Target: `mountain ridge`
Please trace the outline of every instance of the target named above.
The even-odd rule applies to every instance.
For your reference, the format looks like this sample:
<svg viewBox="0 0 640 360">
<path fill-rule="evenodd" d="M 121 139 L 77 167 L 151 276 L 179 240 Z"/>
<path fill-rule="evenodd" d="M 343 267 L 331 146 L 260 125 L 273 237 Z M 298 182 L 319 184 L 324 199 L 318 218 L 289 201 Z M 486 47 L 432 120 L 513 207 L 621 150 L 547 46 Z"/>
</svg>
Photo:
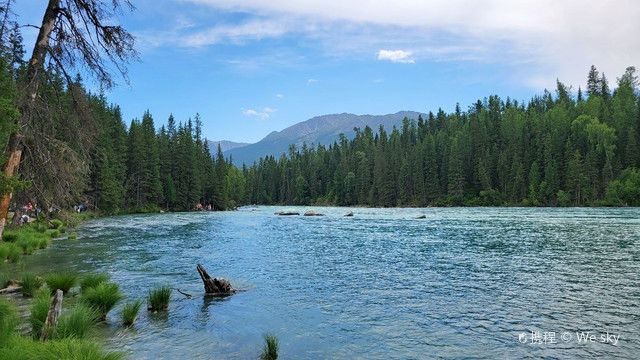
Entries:
<svg viewBox="0 0 640 360">
<path fill-rule="evenodd" d="M 287 152 L 291 143 L 300 148 L 304 142 L 308 145 L 327 145 L 336 141 L 341 133 L 350 139 L 355 135 L 354 128 L 364 129 L 367 125 L 376 132 L 380 124 L 390 131 L 395 126 L 401 125 L 404 118 L 417 120 L 418 116 L 426 114 L 413 111 L 400 111 L 392 114 L 378 115 L 359 115 L 348 113 L 329 114 L 316 116 L 288 127 L 280 131 L 273 131 L 259 141 L 255 143 L 223 150 L 225 157 L 231 157 L 234 163 L 239 166 L 243 164 L 249 165 L 263 157 L 270 155 L 278 157 Z M 218 149 L 210 148 L 213 153 Z"/>
</svg>

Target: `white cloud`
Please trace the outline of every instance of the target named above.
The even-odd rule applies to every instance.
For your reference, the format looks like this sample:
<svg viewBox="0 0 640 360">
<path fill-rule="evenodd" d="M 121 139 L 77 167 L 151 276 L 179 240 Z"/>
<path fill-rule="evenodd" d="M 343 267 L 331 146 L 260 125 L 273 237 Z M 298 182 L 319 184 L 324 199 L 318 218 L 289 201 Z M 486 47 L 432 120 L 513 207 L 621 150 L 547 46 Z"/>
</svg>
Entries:
<svg viewBox="0 0 640 360">
<path fill-rule="evenodd" d="M 260 119 L 265 119 L 269 118 L 271 113 L 273 113 L 277 111 L 277 109 L 273 109 L 269 107 L 265 107 L 261 110 L 249 109 L 241 109 L 243 114 L 246 116 L 256 117 Z"/>
<path fill-rule="evenodd" d="M 380 78 L 372 80 L 373 83 L 380 83 L 384 82 L 384 79 Z"/>
<path fill-rule="evenodd" d="M 276 97 L 280 98 L 280 99 L 284 97 L 284 95 L 280 93 L 276 94 Z"/>
<path fill-rule="evenodd" d="M 411 51 L 397 50 L 378 50 L 377 60 L 388 60 L 395 63 L 415 63 L 415 59 L 411 58 L 412 53 Z"/>
<path fill-rule="evenodd" d="M 423 59 L 435 61 L 478 61 L 514 65 L 519 69 L 518 79 L 532 84 L 542 78 L 552 85 L 557 77 L 563 80 L 584 82 L 589 65 L 595 64 L 613 79 L 629 65 L 640 65 L 640 37 L 634 35 L 640 33 L 640 1 L 634 0 L 605 1 L 599 0 L 528 0 L 515 2 L 511 0 L 490 0 L 473 2 L 466 0 L 376 0 L 301 0 L 293 2 L 289 0 L 185 0 L 208 7 L 214 12 L 226 11 L 247 14 L 249 19 L 237 24 L 219 26 L 188 36 L 185 46 L 199 46 L 220 42 L 239 42 L 281 37 L 290 34 L 302 35 L 307 42 L 314 41 L 326 50 L 326 55 L 361 57 L 381 49 L 412 49 L 411 59 L 419 61 Z"/>
<path fill-rule="evenodd" d="M 196 47 L 226 42 L 239 43 L 250 40 L 260 40 L 264 38 L 268 38 L 279 37 L 287 32 L 287 25 L 280 22 L 268 20 L 256 20 L 240 24 L 224 25 L 215 26 L 207 30 L 194 33 L 182 39 L 181 42 L 183 46 L 187 46 Z"/>
<path fill-rule="evenodd" d="M 318 82 L 318 80 L 316 79 L 311 78 L 307 80 L 307 84 L 309 84 L 307 85 Z"/>
</svg>

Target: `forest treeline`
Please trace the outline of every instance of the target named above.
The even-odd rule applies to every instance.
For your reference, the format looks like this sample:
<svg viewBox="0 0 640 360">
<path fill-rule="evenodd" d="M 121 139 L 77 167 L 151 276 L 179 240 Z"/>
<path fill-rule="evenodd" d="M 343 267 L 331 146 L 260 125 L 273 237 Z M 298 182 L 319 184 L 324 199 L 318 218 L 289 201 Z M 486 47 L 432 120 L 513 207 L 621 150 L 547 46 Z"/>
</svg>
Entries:
<svg viewBox="0 0 640 360">
<path fill-rule="evenodd" d="M 86 90 L 79 74 L 74 80 L 56 66 L 42 72 L 32 121 L 22 140 L 23 146 L 18 175 L 8 177 L 0 173 L 0 193 L 5 194 L 13 190 L 12 209 L 20 212 L 22 206 L 30 202 L 35 207 L 47 211 L 67 210 L 79 204 L 106 214 L 157 211 L 163 209 L 175 211 L 196 209 L 198 204 L 216 210 L 233 208 L 242 202 L 244 177 L 241 172 L 224 159 L 220 150 L 213 156 L 201 134 L 202 124 L 198 115 L 183 122 L 176 122 L 172 116 L 158 131 L 149 111 L 127 124 L 123 121 L 119 106 L 109 103 L 101 93 L 95 94 Z M 16 131 L 14 121 L 19 115 L 19 104 L 24 86 L 27 67 L 20 29 L 16 23 L 0 27 L 0 146 L 6 149 L 10 134 Z M 6 156 L 0 161 L 7 162 Z"/>
<path fill-rule="evenodd" d="M 158 129 L 149 110 L 129 123 L 123 121 L 119 106 L 109 103 L 103 95 L 87 91 L 80 76 L 73 79 L 53 67 L 40 75 L 41 84 L 32 123 L 23 140 L 24 146 L 18 176 L 0 178 L 0 192 L 14 189 L 13 208 L 32 202 L 47 210 L 65 209 L 81 203 L 105 213 L 193 210 L 200 205 L 217 210 L 229 209 L 244 204 L 325 204 L 383 206 L 472 205 L 533 205 L 537 206 L 640 205 L 640 107 L 635 69 L 631 66 L 617 81 L 617 87 L 611 92 L 607 79 L 592 67 L 588 75 L 588 86 L 584 94 L 579 89 L 575 98 L 566 86 L 558 82 L 555 94 L 548 92 L 525 103 L 491 96 L 462 111 L 459 106 L 450 114 L 441 110 L 416 119 L 405 119 L 400 128 L 356 129 L 355 139 L 342 138 L 330 145 L 291 147 L 289 153 L 277 158 L 269 156 L 239 169 L 218 150 L 213 157 L 202 134 L 202 123 L 199 116 L 178 122 L 172 116 Z M 0 65 L 0 146 L 6 147 L 9 134 L 14 130 L 13 119 L 19 116 L 17 101 L 26 69 L 20 31 L 15 27 L 3 29 Z"/>
<path fill-rule="evenodd" d="M 555 96 L 548 92 L 525 103 L 493 96 L 477 102 L 463 112 L 458 105 L 454 113 L 439 111 L 417 119 L 405 119 L 401 128 L 357 129 L 355 138 L 351 140 L 342 137 L 330 146 L 291 147 L 288 155 L 277 158 L 269 156 L 243 171 L 247 183 L 245 202 L 260 204 L 320 204 L 390 206 L 461 205 L 532 205 L 537 206 L 640 205 L 640 171 L 638 82 L 634 67 L 629 67 L 617 82 L 617 88 L 611 93 L 606 77 L 593 66 L 589 71 L 586 95 L 579 88 L 575 99 L 566 86 L 558 81 Z"/>
</svg>

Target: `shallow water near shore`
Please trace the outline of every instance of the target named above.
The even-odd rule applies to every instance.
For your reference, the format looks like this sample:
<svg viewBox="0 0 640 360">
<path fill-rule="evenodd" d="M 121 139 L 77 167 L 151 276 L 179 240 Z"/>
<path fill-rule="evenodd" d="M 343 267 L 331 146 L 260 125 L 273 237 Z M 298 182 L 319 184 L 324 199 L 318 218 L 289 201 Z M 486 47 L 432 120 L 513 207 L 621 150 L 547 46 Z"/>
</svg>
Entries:
<svg viewBox="0 0 640 360">
<path fill-rule="evenodd" d="M 262 346 L 262 333 L 269 332 L 279 336 L 281 358 L 325 359 L 510 358 L 634 358 L 640 351 L 640 208 L 456 208 L 396 209 L 281 207 L 246 207 L 234 212 L 213 212 L 131 215 L 89 220 L 77 229 L 78 239 L 56 239 L 50 248 L 25 258 L 26 269 L 40 274 L 53 271 L 108 272 L 129 299 L 143 298 L 151 286 L 165 284 L 197 296 L 190 299 L 174 291 L 168 313 L 152 314 L 144 312 L 131 330 L 118 326 L 121 305 L 108 315 L 107 341 L 109 348 L 126 351 L 135 359 L 257 358 Z M 224 299 L 205 297 L 195 264 L 202 263 L 211 275 L 228 278 L 242 292 Z M 290 209 L 298 211 L 315 210 L 328 215 L 323 217 L 275 217 L 274 211 Z M 576 331 L 597 334 L 597 342 L 578 342 Z M 531 343 L 531 333 L 547 334 L 546 344 Z M 616 344 L 600 341 L 600 334 L 620 336 Z M 355 217 L 343 217 L 350 210 Z M 553 331 L 555 342 L 548 341 Z"/>
</svg>

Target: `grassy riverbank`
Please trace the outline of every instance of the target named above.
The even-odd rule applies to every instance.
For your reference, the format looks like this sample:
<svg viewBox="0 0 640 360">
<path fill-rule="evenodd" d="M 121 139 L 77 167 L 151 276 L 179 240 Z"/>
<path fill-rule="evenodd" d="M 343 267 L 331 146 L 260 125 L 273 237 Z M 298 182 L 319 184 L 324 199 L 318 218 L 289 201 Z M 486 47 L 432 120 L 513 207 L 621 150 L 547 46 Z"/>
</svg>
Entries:
<svg viewBox="0 0 640 360">
<path fill-rule="evenodd" d="M 106 316 L 124 297 L 117 284 L 110 282 L 108 275 L 98 274 L 87 274 L 82 277 L 69 273 L 53 273 L 40 276 L 23 274 L 18 288 L 6 297 L 0 297 L 0 359 L 121 359 L 125 354 L 105 350 L 99 341 L 98 330 L 104 323 Z M 56 325 L 50 326 L 46 321 L 52 301 L 53 288 L 63 290 L 61 314 Z M 127 326 L 132 325 L 137 315 L 137 310 L 133 314 L 130 310 L 122 322 Z"/>
<path fill-rule="evenodd" d="M 44 249 L 48 247 L 53 239 L 61 236 L 76 237 L 69 231 L 88 219 L 96 216 L 94 214 L 88 213 L 76 214 L 78 213 L 71 213 L 67 214 L 61 214 L 57 219 L 42 219 L 26 224 L 18 226 L 10 226 L 5 230 L 0 247 L 0 263 L 7 261 L 15 263 L 19 262 L 24 255 L 30 255 L 40 249 Z"/>
</svg>

